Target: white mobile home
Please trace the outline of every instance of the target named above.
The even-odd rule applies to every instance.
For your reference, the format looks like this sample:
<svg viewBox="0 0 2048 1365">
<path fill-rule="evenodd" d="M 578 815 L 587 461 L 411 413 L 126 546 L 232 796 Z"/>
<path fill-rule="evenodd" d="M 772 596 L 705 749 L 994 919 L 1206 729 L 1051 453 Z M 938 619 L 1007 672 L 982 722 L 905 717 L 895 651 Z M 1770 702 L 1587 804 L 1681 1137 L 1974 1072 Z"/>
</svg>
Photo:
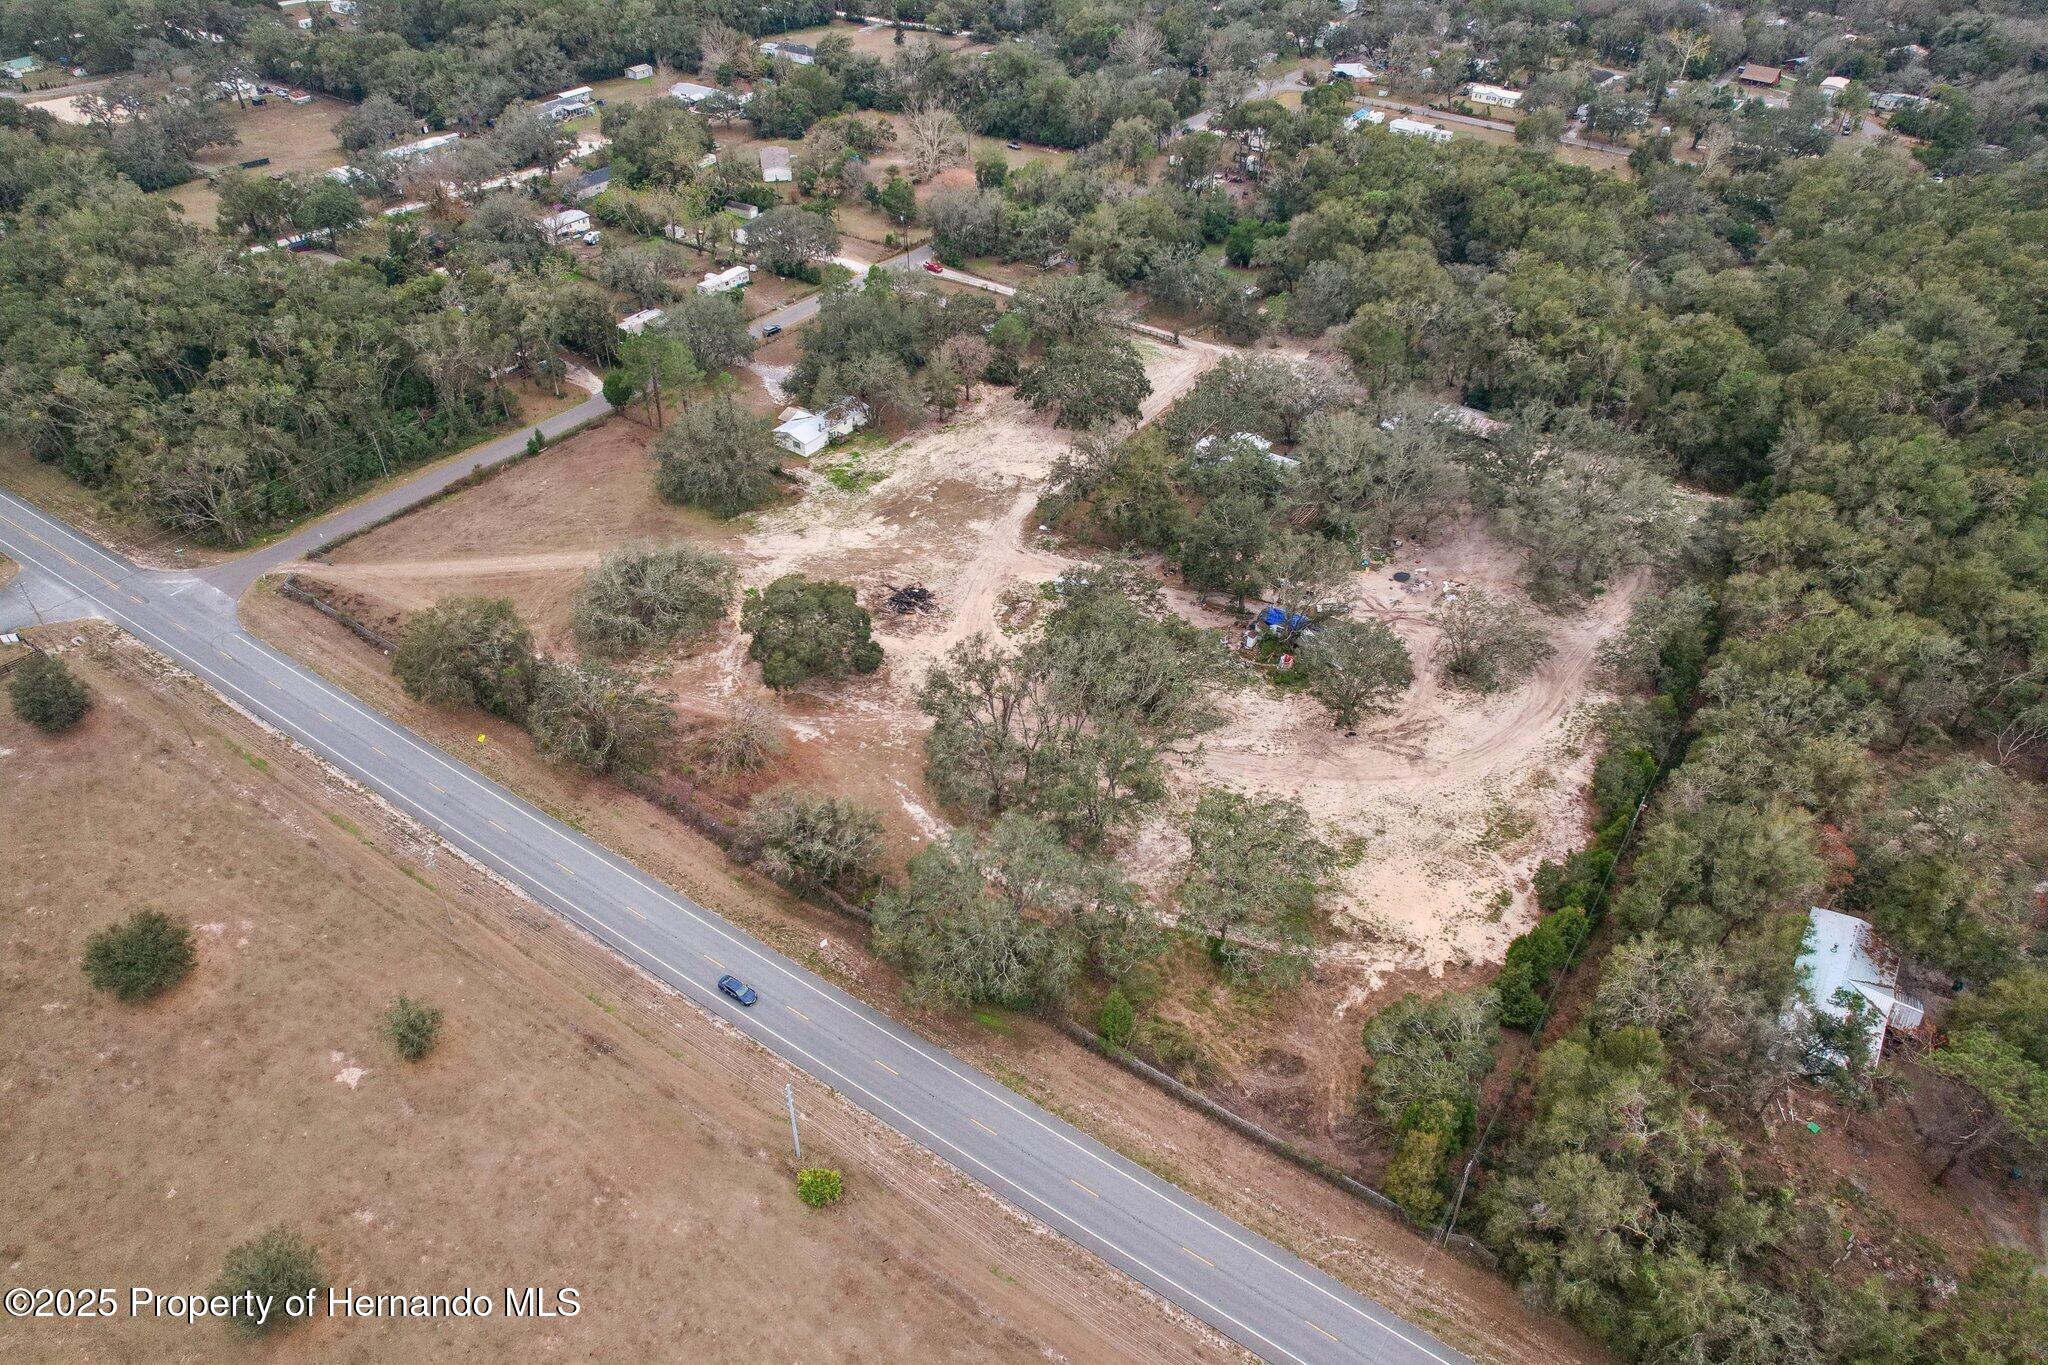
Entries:
<svg viewBox="0 0 2048 1365">
<path fill-rule="evenodd" d="M 706 274 L 696 287 L 698 294 L 712 294 L 729 292 L 745 287 L 751 280 L 751 268 L 744 265 L 737 265 L 723 271 Z"/>
<path fill-rule="evenodd" d="M 661 320 L 665 314 L 663 310 L 657 308 L 643 310 L 628 316 L 617 324 L 620 332 L 630 335 L 639 335 L 649 326 Z"/>
<path fill-rule="evenodd" d="M 1446 143 L 1453 139 L 1451 129 L 1409 118 L 1395 118 L 1385 126 L 1394 134 L 1405 136 L 1421 137 L 1433 143 Z"/>
<path fill-rule="evenodd" d="M 1518 108 L 1523 98 L 1523 92 L 1491 84 L 1475 83 L 1468 87 L 1468 98 L 1477 104 L 1510 109 Z"/>
<path fill-rule="evenodd" d="M 579 235 L 590 230 L 592 220 L 587 212 L 581 209 L 567 208 L 544 216 L 538 220 L 538 225 L 551 241 L 559 241 Z"/>
</svg>

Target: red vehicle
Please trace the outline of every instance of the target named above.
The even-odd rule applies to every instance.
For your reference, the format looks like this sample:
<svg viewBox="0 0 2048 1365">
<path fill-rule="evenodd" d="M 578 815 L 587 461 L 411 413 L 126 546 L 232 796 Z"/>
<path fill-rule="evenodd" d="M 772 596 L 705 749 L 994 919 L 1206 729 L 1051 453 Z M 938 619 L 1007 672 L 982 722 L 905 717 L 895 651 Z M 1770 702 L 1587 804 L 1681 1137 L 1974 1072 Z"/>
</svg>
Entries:
<svg viewBox="0 0 2048 1365">
<path fill-rule="evenodd" d="M 923 269 L 930 273 L 937 274 L 943 273 L 944 268 L 937 260 L 927 260 L 923 265 Z"/>
</svg>

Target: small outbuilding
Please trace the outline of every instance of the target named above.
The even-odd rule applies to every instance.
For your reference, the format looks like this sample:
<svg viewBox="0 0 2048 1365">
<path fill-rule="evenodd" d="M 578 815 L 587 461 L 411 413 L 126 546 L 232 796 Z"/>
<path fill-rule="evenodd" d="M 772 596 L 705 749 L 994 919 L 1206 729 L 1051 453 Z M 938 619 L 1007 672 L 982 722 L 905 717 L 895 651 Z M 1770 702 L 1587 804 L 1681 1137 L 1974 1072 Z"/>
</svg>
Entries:
<svg viewBox="0 0 2048 1365">
<path fill-rule="evenodd" d="M 627 80 L 650 80 L 653 76 L 653 66 L 648 63 L 637 63 L 627 66 L 622 73 Z"/>
<path fill-rule="evenodd" d="M 760 148 L 759 155 L 763 183 L 786 183 L 792 181 L 792 163 L 789 148 L 778 145 L 771 145 Z"/>
</svg>

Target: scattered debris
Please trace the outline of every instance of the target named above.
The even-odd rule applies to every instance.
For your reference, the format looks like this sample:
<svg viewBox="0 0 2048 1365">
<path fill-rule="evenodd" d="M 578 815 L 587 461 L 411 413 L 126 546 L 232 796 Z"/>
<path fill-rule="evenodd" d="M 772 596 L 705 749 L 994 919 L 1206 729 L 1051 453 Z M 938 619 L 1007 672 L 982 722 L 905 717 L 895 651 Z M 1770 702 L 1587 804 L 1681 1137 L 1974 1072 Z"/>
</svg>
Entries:
<svg viewBox="0 0 2048 1365">
<path fill-rule="evenodd" d="M 931 612 L 937 610 L 937 600 L 931 590 L 921 585 L 911 585 L 903 587 L 892 587 L 885 600 L 888 605 L 900 615 L 907 615 L 916 612 Z"/>
</svg>

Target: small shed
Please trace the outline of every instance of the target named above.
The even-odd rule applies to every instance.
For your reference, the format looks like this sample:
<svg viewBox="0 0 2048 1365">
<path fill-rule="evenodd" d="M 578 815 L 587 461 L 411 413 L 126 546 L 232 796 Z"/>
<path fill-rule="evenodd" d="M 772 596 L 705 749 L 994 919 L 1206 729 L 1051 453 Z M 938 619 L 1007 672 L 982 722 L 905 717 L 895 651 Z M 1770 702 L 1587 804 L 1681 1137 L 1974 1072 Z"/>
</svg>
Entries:
<svg viewBox="0 0 2048 1365">
<path fill-rule="evenodd" d="M 1832 102 L 1845 91 L 1849 83 L 1849 77 L 1834 75 L 1825 78 L 1819 82 L 1819 91 L 1826 100 Z"/>
<path fill-rule="evenodd" d="M 760 148 L 759 156 L 764 183 L 785 183 L 792 181 L 791 156 L 788 148 L 778 145 L 771 145 Z"/>
<path fill-rule="evenodd" d="M 637 63 L 627 66 L 622 73 L 627 80 L 651 80 L 653 76 L 653 66 L 648 63 Z"/>
</svg>

